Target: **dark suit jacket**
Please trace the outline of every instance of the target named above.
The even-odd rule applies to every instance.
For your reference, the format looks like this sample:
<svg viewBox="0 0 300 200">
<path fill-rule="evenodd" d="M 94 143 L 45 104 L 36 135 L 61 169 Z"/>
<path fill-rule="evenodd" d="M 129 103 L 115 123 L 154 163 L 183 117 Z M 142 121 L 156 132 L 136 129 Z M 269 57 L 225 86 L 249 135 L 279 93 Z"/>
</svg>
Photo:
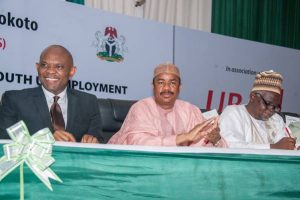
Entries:
<svg viewBox="0 0 300 200">
<path fill-rule="evenodd" d="M 48 127 L 53 133 L 53 126 L 52 128 L 51 118 L 47 104 L 46 99 L 41 87 L 32 88 L 5 92 L 2 97 L 2 104 L 0 108 L 0 139 L 10 138 L 9 137 L 5 129 L 21 120 L 23 120 L 27 126 L 31 134 L 33 134 L 39 130 Z M 102 141 L 102 131 L 100 114 L 97 102 L 97 99 L 94 95 L 67 88 L 68 106 L 68 115 L 66 131 L 72 133 L 79 143 L 83 135 L 87 133 L 97 137 L 100 142 Z"/>
</svg>

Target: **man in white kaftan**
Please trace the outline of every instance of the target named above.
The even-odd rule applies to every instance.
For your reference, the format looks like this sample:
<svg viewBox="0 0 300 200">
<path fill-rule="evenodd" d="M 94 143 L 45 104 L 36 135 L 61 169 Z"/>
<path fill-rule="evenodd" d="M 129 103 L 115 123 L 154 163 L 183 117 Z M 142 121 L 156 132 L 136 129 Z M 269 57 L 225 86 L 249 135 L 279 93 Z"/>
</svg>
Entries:
<svg viewBox="0 0 300 200">
<path fill-rule="evenodd" d="M 246 105 L 234 105 L 230 106 L 227 106 L 222 113 L 220 118 L 220 122 L 221 135 L 225 138 L 228 143 L 229 147 L 234 148 L 250 148 L 265 149 L 269 149 L 271 144 L 277 143 L 281 139 L 288 136 L 285 129 L 285 124 L 281 116 L 276 113 L 270 117 L 267 121 L 259 120 L 256 119 L 250 115 L 246 108 Z"/>
<path fill-rule="evenodd" d="M 220 119 L 220 134 L 226 141 L 230 148 L 245 148 L 274 149 L 295 149 L 295 138 L 289 133 L 281 116 L 276 113 L 279 109 L 281 97 L 282 83 L 282 76 L 276 72 L 270 71 L 262 72 L 256 75 L 253 88 L 250 94 L 249 104 L 245 105 L 235 105 L 227 106 L 222 113 Z"/>
</svg>

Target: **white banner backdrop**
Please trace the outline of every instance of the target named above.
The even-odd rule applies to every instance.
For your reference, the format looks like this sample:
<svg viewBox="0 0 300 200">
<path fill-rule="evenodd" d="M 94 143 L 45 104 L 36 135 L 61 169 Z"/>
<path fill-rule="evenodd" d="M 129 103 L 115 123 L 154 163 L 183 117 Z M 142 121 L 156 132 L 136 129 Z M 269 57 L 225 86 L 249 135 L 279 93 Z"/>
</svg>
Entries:
<svg viewBox="0 0 300 200">
<path fill-rule="evenodd" d="M 173 60 L 173 30 L 172 26 L 122 15 L 104 12 L 68 2 L 43 0 L 0 0 L 0 37 L 4 47 L 0 51 L 0 78 L 1 82 L 0 93 L 10 89 L 18 89 L 36 86 L 36 73 L 35 64 L 39 59 L 40 52 L 47 46 L 53 44 L 60 44 L 66 47 L 73 55 L 75 64 L 78 69 L 71 86 L 77 89 L 92 93 L 101 98 L 139 99 L 151 95 L 151 84 L 154 65 L 164 62 Z M 111 57 L 106 56 L 105 43 L 110 35 L 112 40 L 110 45 L 115 47 L 115 54 Z M 30 22 L 34 22 L 35 31 L 30 28 Z M 19 84 L 16 78 L 16 74 L 22 77 Z M 29 25 L 29 29 L 26 28 L 26 20 Z M 104 60 L 108 58 L 115 62 Z M 30 79 L 24 82 L 23 78 Z"/>
<path fill-rule="evenodd" d="M 258 72 L 272 69 L 282 74 L 284 78 L 283 87 L 284 87 L 282 103 L 282 111 L 296 112 L 300 112 L 300 107 L 298 104 L 300 100 L 300 96 L 298 86 L 300 86 L 300 69 L 299 65 L 300 61 L 300 51 L 298 50 L 281 47 L 229 37 L 180 28 L 175 28 L 175 63 L 182 68 L 183 90 L 182 88 L 181 97 L 187 99 L 202 108 L 215 108 L 220 111 L 228 104 L 233 104 L 248 103 L 248 98 L 255 76 L 256 72 Z"/>
<path fill-rule="evenodd" d="M 27 88 L 37 86 L 35 64 L 39 59 L 40 52 L 47 46 L 53 44 L 60 44 L 66 47 L 73 55 L 75 64 L 78 68 L 77 73 L 71 83 L 71 87 L 91 93 L 102 98 L 139 99 L 152 95 L 152 76 L 155 65 L 168 61 L 173 61 L 181 68 L 183 86 L 180 97 L 193 103 L 202 108 L 214 108 L 222 110 L 227 104 L 236 103 L 247 103 L 249 91 L 252 85 L 255 73 L 262 70 L 273 69 L 282 73 L 285 77 L 284 84 L 283 111 L 300 112 L 300 108 L 297 104 L 300 99 L 297 87 L 300 83 L 299 75 L 300 51 L 202 32 L 183 28 L 179 28 L 155 22 L 102 11 L 71 3 L 55 0 L 0 0 L 0 94 L 7 90 Z"/>
</svg>

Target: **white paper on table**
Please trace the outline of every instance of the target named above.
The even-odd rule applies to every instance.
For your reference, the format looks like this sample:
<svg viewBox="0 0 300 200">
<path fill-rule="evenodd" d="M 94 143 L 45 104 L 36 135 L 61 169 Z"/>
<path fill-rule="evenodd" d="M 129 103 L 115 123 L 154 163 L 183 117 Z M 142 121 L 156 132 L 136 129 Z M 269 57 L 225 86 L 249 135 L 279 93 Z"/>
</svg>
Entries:
<svg viewBox="0 0 300 200">
<path fill-rule="evenodd" d="M 286 120 L 286 126 L 289 126 L 290 124 L 291 123 L 300 121 L 300 118 L 298 117 L 296 117 L 287 115 L 285 116 Z"/>
<path fill-rule="evenodd" d="M 219 115 L 217 111 L 215 110 L 217 109 L 214 109 L 203 113 L 202 114 L 205 119 L 209 119 L 213 117 L 215 117 Z"/>
</svg>

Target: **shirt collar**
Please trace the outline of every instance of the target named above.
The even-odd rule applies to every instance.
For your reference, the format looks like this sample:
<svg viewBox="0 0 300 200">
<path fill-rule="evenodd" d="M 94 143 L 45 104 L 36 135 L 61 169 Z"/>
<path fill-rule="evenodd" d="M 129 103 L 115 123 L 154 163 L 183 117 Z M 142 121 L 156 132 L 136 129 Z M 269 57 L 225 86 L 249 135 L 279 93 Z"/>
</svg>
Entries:
<svg viewBox="0 0 300 200">
<path fill-rule="evenodd" d="M 67 99 L 66 90 L 67 92 L 67 87 L 60 93 L 57 95 L 55 95 L 46 89 L 42 86 L 42 89 L 46 97 L 47 101 L 48 102 L 49 102 L 53 103 L 54 99 L 53 98 L 54 96 L 58 96 L 60 97 L 58 101 L 61 102 L 65 103 Z"/>
</svg>

